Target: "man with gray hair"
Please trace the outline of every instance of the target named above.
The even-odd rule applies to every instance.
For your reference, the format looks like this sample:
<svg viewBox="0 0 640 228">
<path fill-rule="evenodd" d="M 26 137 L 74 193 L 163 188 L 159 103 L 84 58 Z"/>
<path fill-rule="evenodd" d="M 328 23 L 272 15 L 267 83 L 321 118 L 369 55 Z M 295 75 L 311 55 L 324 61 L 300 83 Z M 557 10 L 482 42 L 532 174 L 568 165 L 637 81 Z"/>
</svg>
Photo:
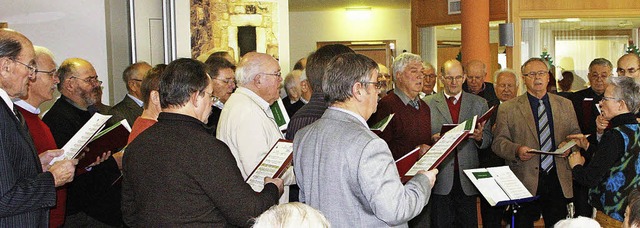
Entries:
<svg viewBox="0 0 640 228">
<path fill-rule="evenodd" d="M 15 31 L 7 29 L 0 29 L 0 120 L 0 170 L 0 201 L 2 205 L 0 209 L 0 227 L 47 227 L 49 208 L 56 204 L 56 187 L 62 186 L 74 179 L 75 167 L 77 160 L 65 160 L 57 162 L 49 167 L 49 163 L 53 158 L 62 154 L 63 150 L 50 150 L 38 155 L 28 130 L 24 125 L 24 119 L 11 100 L 28 95 L 28 80 L 35 80 L 36 65 L 33 45 L 27 37 Z"/>
<path fill-rule="evenodd" d="M 424 62 L 423 64 L 423 68 L 422 73 L 424 78 L 423 79 L 423 85 L 420 97 L 422 98 L 426 97 L 424 96 L 432 95 L 436 93 L 434 89 L 437 83 L 437 76 L 436 71 L 432 64 L 428 63 L 429 62 Z"/>
<path fill-rule="evenodd" d="M 437 170 L 426 171 L 422 170 L 404 185 L 401 182 L 392 156 L 386 142 L 369 130 L 366 121 L 376 109 L 379 88 L 377 63 L 362 54 L 348 53 L 336 56 L 328 63 L 322 85 L 326 100 L 330 105 L 321 118 L 298 132 L 294 140 L 294 167 L 300 188 L 300 200 L 305 203 L 321 211 L 334 227 L 391 227 L 395 226 L 406 227 L 409 220 L 419 214 L 428 201 Z"/>
<path fill-rule="evenodd" d="M 143 105 L 141 88 L 141 84 L 146 72 L 152 68 L 147 62 L 139 62 L 131 65 L 126 68 L 123 73 L 123 81 L 125 82 L 128 93 L 121 102 L 115 105 L 110 109 L 110 113 L 126 119 L 130 126 L 135 122 L 136 118 L 142 114 L 143 109 Z"/>
<path fill-rule="evenodd" d="M 279 90 L 282 79 L 280 67 L 277 61 L 268 54 L 252 52 L 244 55 L 238 64 L 236 71 L 236 79 L 239 86 L 224 105 L 217 128 L 216 137 L 227 144 L 235 158 L 243 178 L 247 178 L 278 140 L 284 138 L 275 121 L 270 107 L 279 97 Z M 293 171 L 289 170 L 282 176 L 286 186 L 294 183 Z M 285 187 L 285 191 L 279 202 L 288 202 L 288 187 Z"/>
<path fill-rule="evenodd" d="M 301 88 L 300 77 L 302 73 L 302 70 L 293 70 L 288 74 L 284 80 L 284 86 L 288 97 L 283 98 L 283 102 L 286 110 L 289 117 L 293 116 L 305 103 L 301 95 Z"/>
</svg>

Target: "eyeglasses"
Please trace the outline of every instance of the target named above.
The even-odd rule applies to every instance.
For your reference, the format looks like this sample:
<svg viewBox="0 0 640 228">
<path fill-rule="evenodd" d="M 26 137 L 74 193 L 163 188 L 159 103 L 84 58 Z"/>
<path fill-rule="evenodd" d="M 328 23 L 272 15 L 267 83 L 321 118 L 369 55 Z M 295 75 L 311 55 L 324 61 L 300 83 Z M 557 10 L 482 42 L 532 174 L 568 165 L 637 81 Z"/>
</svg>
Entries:
<svg viewBox="0 0 640 228">
<path fill-rule="evenodd" d="M 452 82 L 454 80 L 458 81 L 462 81 L 464 78 L 465 77 L 459 75 L 454 77 L 452 76 L 447 76 L 443 77 L 444 80 L 450 82 Z"/>
<path fill-rule="evenodd" d="M 15 59 L 11 59 L 11 60 L 20 64 L 24 66 L 29 70 L 30 74 L 34 74 L 36 71 L 36 67 L 32 64 L 26 64 L 19 61 Z"/>
<path fill-rule="evenodd" d="M 548 71 L 540 71 L 536 72 L 530 72 L 526 74 L 523 74 L 523 76 L 528 77 L 543 77 L 547 75 L 548 75 Z"/>
<path fill-rule="evenodd" d="M 366 85 L 371 84 L 373 84 L 376 89 L 380 89 L 385 86 L 386 86 L 386 82 L 384 81 L 379 81 L 375 82 L 361 82 L 361 83 Z"/>
<path fill-rule="evenodd" d="M 86 78 L 82 79 L 75 76 L 71 76 L 70 79 L 77 79 L 85 82 L 89 84 L 103 84 L 101 83 L 103 82 L 98 80 L 98 76 L 93 76 Z"/>
<path fill-rule="evenodd" d="M 424 76 L 424 78 L 428 78 L 433 79 L 437 77 L 437 75 L 435 74 L 423 74 Z"/>
<path fill-rule="evenodd" d="M 203 91 L 204 93 L 208 95 L 211 101 L 211 102 L 215 102 L 218 98 L 214 95 L 213 94 L 206 91 Z"/>
<path fill-rule="evenodd" d="M 612 76 L 612 74 L 608 74 L 604 73 L 600 74 L 596 73 L 590 73 L 589 76 L 590 77 L 594 80 L 595 80 L 599 79 L 605 81 L 607 77 Z"/>
<path fill-rule="evenodd" d="M 610 100 L 617 101 L 622 99 L 618 98 L 604 96 L 602 97 L 602 101 L 608 101 Z"/>
<path fill-rule="evenodd" d="M 280 72 L 276 72 L 278 73 L 259 73 L 265 75 L 269 75 L 279 77 L 281 77 L 282 73 Z"/>
<path fill-rule="evenodd" d="M 617 68 L 617 71 L 616 72 L 620 75 L 625 75 L 627 73 L 632 74 L 639 70 L 640 70 L 639 68 L 631 68 L 625 69 L 621 68 Z"/>
<path fill-rule="evenodd" d="M 231 78 L 225 79 L 214 78 L 212 79 L 220 81 L 226 84 L 232 84 L 230 83 L 236 84 L 236 83 L 235 79 Z"/>
<path fill-rule="evenodd" d="M 42 73 L 47 74 L 51 76 L 53 76 L 56 70 L 57 69 L 54 69 L 50 71 L 45 71 L 37 70 L 36 68 L 35 72 L 36 74 L 38 73 Z"/>
</svg>

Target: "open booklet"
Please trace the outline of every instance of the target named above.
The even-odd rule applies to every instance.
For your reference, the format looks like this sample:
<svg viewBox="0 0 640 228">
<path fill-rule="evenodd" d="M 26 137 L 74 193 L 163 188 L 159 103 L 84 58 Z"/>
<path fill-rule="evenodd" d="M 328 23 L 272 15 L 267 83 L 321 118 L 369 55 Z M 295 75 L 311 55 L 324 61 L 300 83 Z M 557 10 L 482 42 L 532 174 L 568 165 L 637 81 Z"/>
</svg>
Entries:
<svg viewBox="0 0 640 228">
<path fill-rule="evenodd" d="M 274 178 L 281 177 L 291 164 L 293 157 L 293 142 L 288 140 L 280 139 L 274 145 L 248 177 L 246 181 L 252 188 L 255 192 L 261 192 L 264 187 L 264 178 L 267 177 Z"/>
<path fill-rule="evenodd" d="M 467 120 L 454 128 L 440 138 L 414 165 L 404 174 L 400 173 L 401 178 L 411 177 L 416 175 L 419 170 L 430 170 L 435 168 L 460 144 L 458 143 L 462 142 L 470 132 L 465 130 Z"/>
<path fill-rule="evenodd" d="M 131 129 L 131 128 L 125 118 L 115 124 L 97 133 L 87 145 L 89 149 L 79 161 L 77 165 L 76 176 L 86 172 L 85 168 L 92 164 L 99 157 L 104 153 L 110 150 L 112 154 L 117 152 L 126 146 Z"/>
<path fill-rule="evenodd" d="M 420 158 L 420 147 L 416 148 L 395 161 L 396 167 L 401 178 L 402 183 L 405 183 L 413 177 L 409 176 L 404 176 L 411 168 Z"/>
<path fill-rule="evenodd" d="M 532 149 L 526 152 L 532 153 L 545 154 L 555 155 L 559 155 L 564 154 L 564 152 L 570 149 L 577 144 L 576 143 L 574 140 L 571 140 L 561 147 L 557 149 L 554 151 L 545 151 L 534 149 Z M 590 136 L 588 135 L 584 136 L 586 137 Z"/>
<path fill-rule="evenodd" d="M 99 113 L 95 113 L 83 126 L 61 149 L 65 151 L 63 154 L 53 159 L 50 163 L 50 165 L 56 162 L 61 160 L 74 159 L 78 157 L 81 153 L 81 152 L 94 137 L 98 132 L 104 128 L 106 122 L 112 115 L 103 115 Z"/>
<path fill-rule="evenodd" d="M 464 129 L 465 131 L 469 131 L 471 135 L 475 130 L 477 123 L 486 123 L 491 117 L 495 112 L 497 106 L 493 106 L 487 110 L 482 116 L 478 117 L 477 115 L 470 119 L 464 122 L 466 125 Z M 440 134 L 443 135 L 449 131 L 459 125 L 457 124 L 443 124 L 441 128 Z"/>
<path fill-rule="evenodd" d="M 384 130 L 390 122 L 395 114 L 393 113 L 392 113 L 372 126 L 371 125 L 370 130 L 375 131 L 380 131 L 380 132 L 384 131 Z"/>
<path fill-rule="evenodd" d="M 288 124 L 290 121 L 290 119 L 286 110 L 284 106 L 283 102 L 281 98 L 278 98 L 270 107 L 271 110 L 275 121 L 281 131 L 285 131 L 287 128 Z"/>
<path fill-rule="evenodd" d="M 526 188 L 515 175 L 508 166 L 501 166 L 497 167 L 485 168 L 470 169 L 464 170 L 464 172 L 491 206 L 499 206 L 532 201 L 536 199 Z"/>
</svg>

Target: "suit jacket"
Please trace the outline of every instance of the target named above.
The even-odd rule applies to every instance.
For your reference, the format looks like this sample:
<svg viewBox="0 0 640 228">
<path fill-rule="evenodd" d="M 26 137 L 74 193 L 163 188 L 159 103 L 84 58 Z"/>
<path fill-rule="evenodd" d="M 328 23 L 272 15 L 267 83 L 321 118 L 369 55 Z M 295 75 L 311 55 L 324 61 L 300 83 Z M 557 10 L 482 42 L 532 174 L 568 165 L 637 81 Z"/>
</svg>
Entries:
<svg viewBox="0 0 640 228">
<path fill-rule="evenodd" d="M 403 186 L 400 180 L 399 175 L 387 144 L 354 116 L 339 110 L 327 109 L 321 118 L 312 124 L 300 130 L 294 140 L 294 168 L 298 184 L 300 188 L 300 200 L 322 212 L 334 227 L 370 227 L 407 226 L 407 221 L 419 214 L 428 201 L 430 194 L 430 185 L 427 176 L 418 174 Z"/>
<path fill-rule="evenodd" d="M 457 150 L 458 162 L 459 168 L 458 170 L 463 191 L 467 195 L 474 195 L 479 193 L 476 188 L 466 176 L 463 171 L 464 169 L 479 168 L 478 149 L 487 148 L 491 143 L 492 134 L 489 128 L 484 128 L 483 133 L 482 142 L 475 142 L 475 140 L 470 138 L 460 143 L 455 150 Z M 424 99 L 431 109 L 431 125 L 433 134 L 439 133 L 443 124 L 453 124 L 451 116 L 443 91 L 433 95 L 425 97 Z M 461 104 L 459 116 L 459 123 L 472 118 L 476 115 L 480 116 L 488 110 L 488 105 L 484 98 L 467 92 L 462 92 L 460 100 Z M 436 179 L 437 179 L 433 192 L 439 195 L 448 195 L 452 189 L 454 176 L 454 156 L 456 151 L 452 151 L 450 155 L 438 166 L 439 172 Z"/>
<path fill-rule="evenodd" d="M 496 154 L 505 159 L 510 168 L 530 192 L 535 196 L 537 192 L 540 163 L 540 155 L 536 155 L 527 161 L 522 161 L 516 158 L 517 149 L 521 146 L 527 146 L 534 149 L 540 149 L 540 145 L 538 137 L 537 129 L 529 101 L 526 93 L 522 95 L 501 104 L 498 110 L 498 116 L 494 132 L 495 136 L 492 148 Z M 565 140 L 566 135 L 580 133 L 580 131 L 572 103 L 567 99 L 554 94 L 548 93 L 550 102 L 554 128 L 553 128 L 556 146 Z M 572 174 L 566 157 L 555 156 L 555 165 L 557 173 L 565 198 L 573 198 L 572 183 Z"/>
<path fill-rule="evenodd" d="M 143 110 L 143 108 L 139 106 L 138 105 L 133 99 L 128 96 L 130 95 L 125 95 L 125 96 L 122 101 L 112 107 L 109 111 L 110 114 L 116 115 L 122 118 L 126 119 L 129 124 L 129 126 L 132 126 L 136 119 L 138 117 L 142 114 Z"/>
<path fill-rule="evenodd" d="M 32 142 L 28 131 L 21 126 L 15 115 L 3 100 L 0 99 L 0 147 L 0 206 L 0 227 L 48 227 L 48 220 L 49 208 L 55 205 L 56 201 L 56 194 L 53 175 L 49 172 L 43 172 L 41 166 L 35 147 Z"/>
</svg>

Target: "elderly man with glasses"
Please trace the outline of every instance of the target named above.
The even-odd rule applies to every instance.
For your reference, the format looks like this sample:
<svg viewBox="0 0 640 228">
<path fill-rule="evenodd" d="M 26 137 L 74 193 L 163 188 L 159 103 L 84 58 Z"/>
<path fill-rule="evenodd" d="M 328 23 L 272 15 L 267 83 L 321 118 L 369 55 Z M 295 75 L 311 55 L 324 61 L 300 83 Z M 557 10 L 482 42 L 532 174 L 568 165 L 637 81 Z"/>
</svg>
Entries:
<svg viewBox="0 0 640 228">
<path fill-rule="evenodd" d="M 440 171 L 437 177 L 438 181 L 434 187 L 431 204 L 433 209 L 431 213 L 432 224 L 436 227 L 477 227 L 477 215 L 476 202 L 478 191 L 468 178 L 464 175 L 463 170 L 479 167 L 478 149 L 488 148 L 491 143 L 491 133 L 489 128 L 484 128 L 484 123 L 478 123 L 471 137 L 463 141 L 458 146 L 438 167 Z M 470 119 L 476 115 L 480 116 L 488 110 L 487 102 L 481 97 L 471 93 L 463 92 L 462 87 L 467 75 L 463 71 L 461 63 L 456 60 L 448 60 L 443 65 L 440 78 L 444 85 L 444 91 L 424 98 L 431 111 L 431 129 L 434 134 L 433 138 L 436 142 L 440 137 L 440 131 L 443 124 L 458 124 Z"/>
<path fill-rule="evenodd" d="M 222 110 L 217 128 L 216 137 L 227 144 L 235 158 L 243 178 L 247 178 L 278 140 L 285 138 L 277 124 L 269 106 L 278 100 L 282 78 L 280 67 L 276 59 L 267 54 L 252 52 L 244 55 L 237 65 L 236 78 L 239 86 L 229 98 Z M 289 169 L 282 177 L 286 185 L 291 185 L 295 183 L 292 169 Z M 288 186 L 286 186 L 282 196 L 280 202 L 288 203 Z"/>
<path fill-rule="evenodd" d="M 539 219 L 542 213 L 546 227 L 550 227 L 557 222 L 567 217 L 567 205 L 573 196 L 571 171 L 566 157 L 570 150 L 565 151 L 562 155 L 554 155 L 531 153 L 532 149 L 547 151 L 554 151 L 563 145 L 566 136 L 580 132 L 572 103 L 568 100 L 557 95 L 548 93 L 547 86 L 550 80 L 548 66 L 542 58 L 531 58 L 524 63 L 521 70 L 526 85 L 527 93 L 501 104 L 498 111 L 494 132 L 496 134 L 491 148 L 496 154 L 504 159 L 514 173 L 522 182 L 532 195 L 539 195 L 540 198 L 532 202 L 522 204 L 515 218 L 516 227 L 533 227 L 533 222 Z"/>
<path fill-rule="evenodd" d="M 90 171 L 76 177 L 75 181 L 68 185 L 67 210 L 65 225 L 72 227 L 94 227 L 107 225 L 112 226 L 122 226 L 122 218 L 120 210 L 120 184 L 113 184 L 120 176 L 122 152 L 114 154 L 103 162 L 95 166 Z M 43 121 L 48 125 L 58 147 L 63 147 L 73 136 L 91 117 L 97 110 L 93 105 L 97 102 L 100 85 L 96 71 L 92 64 L 86 60 L 79 58 L 71 58 L 62 62 L 57 72 L 59 81 L 58 88 L 61 95 L 44 117 Z M 101 189 L 95 192 L 91 189 Z"/>
<path fill-rule="evenodd" d="M 225 58 L 212 55 L 204 62 L 207 67 L 207 72 L 212 79 L 214 101 L 211 113 L 208 119 L 207 125 L 213 129 L 214 129 L 213 134 L 215 137 L 215 131 L 224 105 L 236 88 L 235 73 L 236 68 L 234 64 Z"/>
</svg>

